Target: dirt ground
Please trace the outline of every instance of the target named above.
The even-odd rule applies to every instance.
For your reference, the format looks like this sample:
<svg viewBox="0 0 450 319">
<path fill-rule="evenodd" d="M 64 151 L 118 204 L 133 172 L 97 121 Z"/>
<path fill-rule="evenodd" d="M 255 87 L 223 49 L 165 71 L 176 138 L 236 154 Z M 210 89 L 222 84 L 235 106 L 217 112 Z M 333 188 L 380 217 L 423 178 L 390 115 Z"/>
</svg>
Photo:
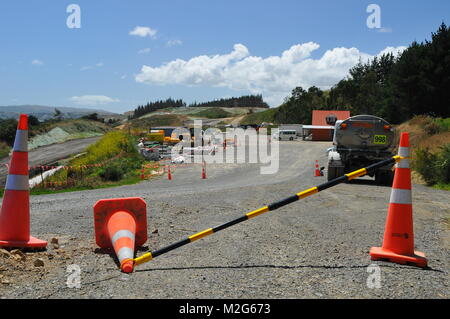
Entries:
<svg viewBox="0 0 450 319">
<path fill-rule="evenodd" d="M 329 143 L 297 141 L 280 143 L 280 169 L 275 175 L 260 175 L 260 164 L 211 164 L 207 166 L 207 179 L 201 180 L 201 166 L 180 167 L 173 171 L 173 181 L 163 176 L 134 185 L 91 191 L 35 196 L 31 197 L 31 235 L 50 241 L 47 250 L 39 252 L 0 251 L 0 298 L 359 298 L 449 298 L 449 232 L 450 209 L 449 193 L 418 185 L 413 186 L 415 241 L 416 249 L 424 252 L 429 260 L 429 270 L 379 261 L 371 261 L 368 253 L 371 246 L 381 246 L 391 188 L 378 186 L 367 178 L 334 187 L 302 200 L 237 225 L 156 258 L 151 262 L 138 266 L 133 274 L 123 274 L 119 270 L 113 253 L 98 248 L 94 241 L 93 206 L 100 199 L 141 196 L 147 203 L 149 241 L 136 253 L 141 256 L 147 249 L 155 250 L 205 229 L 216 226 L 263 206 L 324 182 L 326 177 L 314 177 L 314 161 L 318 159 L 321 166 L 326 164 L 325 151 Z M 369 288 L 370 265 L 378 265 L 380 272 L 380 288 Z M 80 288 L 74 287 L 74 278 L 80 278 Z"/>
</svg>

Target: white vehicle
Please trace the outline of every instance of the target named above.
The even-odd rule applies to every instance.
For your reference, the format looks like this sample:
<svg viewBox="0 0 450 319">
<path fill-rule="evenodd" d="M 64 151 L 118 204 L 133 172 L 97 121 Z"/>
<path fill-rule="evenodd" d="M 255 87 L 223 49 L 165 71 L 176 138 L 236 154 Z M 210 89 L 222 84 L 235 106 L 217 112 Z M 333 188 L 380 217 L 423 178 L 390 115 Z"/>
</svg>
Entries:
<svg viewBox="0 0 450 319">
<path fill-rule="evenodd" d="M 297 139 L 297 131 L 295 130 L 281 130 L 277 133 L 279 134 L 275 133 L 274 132 L 273 137 L 274 139 L 283 140 L 288 140 L 292 141 Z"/>
</svg>

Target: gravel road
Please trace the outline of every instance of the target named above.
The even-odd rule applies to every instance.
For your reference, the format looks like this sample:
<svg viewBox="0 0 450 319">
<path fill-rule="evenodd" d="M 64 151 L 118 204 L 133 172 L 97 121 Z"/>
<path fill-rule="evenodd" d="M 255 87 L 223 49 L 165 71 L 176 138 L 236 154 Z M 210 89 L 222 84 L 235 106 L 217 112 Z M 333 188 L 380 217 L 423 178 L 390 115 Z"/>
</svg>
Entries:
<svg viewBox="0 0 450 319">
<path fill-rule="evenodd" d="M 297 141 L 280 143 L 280 171 L 274 175 L 259 175 L 260 164 L 213 164 L 207 166 L 207 179 L 202 181 L 200 166 L 179 167 L 174 171 L 172 182 L 163 176 L 135 185 L 90 191 L 36 196 L 31 197 L 31 231 L 33 236 L 48 240 L 56 237 L 58 245 L 49 244 L 47 251 L 27 253 L 21 262 L 4 256 L 0 270 L 0 296 L 8 298 L 449 298 L 449 226 L 450 210 L 449 193 L 418 185 L 413 186 L 415 241 L 417 249 L 426 253 L 431 268 L 427 270 L 380 261 L 372 262 L 368 253 L 371 246 L 381 246 L 390 192 L 390 188 L 377 186 L 370 180 L 364 179 L 340 185 L 240 224 L 159 257 L 148 263 L 140 265 L 133 274 L 121 274 L 110 252 L 97 249 L 94 240 L 93 215 L 92 206 L 99 199 L 136 196 L 144 198 L 147 202 L 149 239 L 146 245 L 139 253 L 160 248 L 205 229 L 226 222 L 250 211 L 326 181 L 325 177 L 313 177 L 315 159 L 324 167 L 326 161 L 325 152 L 330 143 Z M 374 264 L 380 266 L 381 288 L 367 288 L 368 266 Z M 81 288 L 69 288 L 67 266 L 77 264 L 81 270 Z M 33 266 L 39 257 L 45 264 L 41 267 Z"/>
<path fill-rule="evenodd" d="M 81 152 L 88 146 L 96 142 L 100 137 L 90 137 L 92 138 L 78 139 L 69 141 L 62 143 L 45 146 L 29 151 L 29 166 L 42 165 L 54 162 L 67 157 Z M 10 158 L 7 157 L 0 160 L 0 185 L 2 185 L 6 182 L 7 169 L 5 165 L 9 163 Z"/>
</svg>

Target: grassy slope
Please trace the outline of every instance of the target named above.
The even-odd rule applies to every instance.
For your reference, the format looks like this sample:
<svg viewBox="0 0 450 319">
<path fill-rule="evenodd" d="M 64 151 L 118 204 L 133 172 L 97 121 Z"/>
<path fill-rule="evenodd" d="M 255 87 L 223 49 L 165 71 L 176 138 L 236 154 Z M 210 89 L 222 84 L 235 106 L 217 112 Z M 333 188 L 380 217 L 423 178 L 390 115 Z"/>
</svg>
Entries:
<svg viewBox="0 0 450 319">
<path fill-rule="evenodd" d="M 439 120 L 447 124 L 442 125 L 440 133 L 432 134 L 426 129 L 432 125 L 432 121 L 439 122 L 437 119 L 437 121 L 425 116 L 416 116 L 416 117 L 406 122 L 401 124 L 396 127 L 397 135 L 398 140 L 400 132 L 409 132 L 410 138 L 410 142 L 412 149 L 427 148 L 433 153 L 439 152 L 441 146 L 450 143 L 450 123 L 449 119 Z"/>
<path fill-rule="evenodd" d="M 82 119 L 77 119 L 75 120 L 66 120 L 58 122 L 49 122 L 40 124 L 40 125 L 31 127 L 29 133 L 29 149 L 32 149 L 36 147 L 56 143 L 64 142 L 68 140 L 102 135 L 110 130 L 110 127 L 103 123 Z M 7 144 L 0 140 L 0 158 L 7 157 L 11 149 Z M 66 133 L 62 136 L 58 137 L 47 133 L 58 127 Z"/>
<path fill-rule="evenodd" d="M 425 116 L 417 116 L 406 122 L 396 126 L 396 146 L 399 142 L 399 137 L 401 132 L 408 132 L 410 136 L 410 142 L 414 162 L 414 152 L 419 149 L 426 149 L 435 154 L 440 152 L 442 146 L 450 143 L 450 118 L 444 119 L 435 119 Z M 414 171 L 412 173 L 412 178 L 415 183 L 426 184 L 425 182 L 418 172 Z M 446 190 L 450 190 L 450 185 L 443 185 L 439 184 L 434 186 L 437 188 Z M 437 128 L 434 124 L 439 126 L 439 132 L 432 134 L 433 128 Z"/>
<path fill-rule="evenodd" d="M 51 144 L 64 142 L 70 140 L 102 135 L 111 130 L 109 126 L 101 122 L 83 119 L 76 119 L 74 120 L 66 120 L 58 122 L 47 122 L 31 128 L 30 132 L 29 149 L 32 149 L 37 147 Z"/>
<path fill-rule="evenodd" d="M 205 110 L 203 110 L 195 114 L 196 117 L 204 117 L 210 119 L 214 119 L 225 118 L 233 116 L 233 114 L 229 112 L 224 110 L 223 108 L 217 107 L 213 107 Z"/>
<path fill-rule="evenodd" d="M 184 115 L 168 114 L 166 115 L 156 115 L 149 117 L 141 118 L 134 120 L 132 120 L 132 124 L 133 128 L 143 128 L 148 129 L 149 127 L 162 126 L 182 126 L 186 120 L 190 119 Z"/>
<path fill-rule="evenodd" d="M 113 187 L 134 184 L 141 182 L 141 168 L 144 161 L 142 157 L 138 152 L 136 148 L 137 139 L 121 131 L 112 131 L 105 134 L 99 141 L 85 149 L 85 155 L 73 159 L 63 165 L 72 167 L 68 169 L 61 170 L 54 175 L 45 180 L 48 182 L 63 182 L 71 181 L 70 186 L 65 185 L 54 187 L 43 188 L 38 186 L 30 191 L 31 195 L 36 195 L 68 192 Z M 112 180 L 107 178 L 107 170 L 121 171 L 121 178 Z M 3 195 L 4 189 L 0 187 L 0 199 Z M 90 164 L 98 164 L 103 162 L 102 166 L 98 167 Z M 88 165 L 81 170 L 80 165 Z"/>
<path fill-rule="evenodd" d="M 270 108 L 272 109 L 267 109 L 263 111 L 246 115 L 243 119 L 242 118 L 241 124 L 260 124 L 264 122 L 270 123 L 274 123 L 274 118 L 278 108 Z"/>
<path fill-rule="evenodd" d="M 51 122 L 43 123 L 36 127 L 32 127 L 30 136 L 44 134 L 48 132 L 54 128 L 58 127 L 70 134 L 84 132 L 94 132 L 103 133 L 109 130 L 109 128 L 106 124 L 96 121 L 89 120 L 83 119 L 77 119 L 73 120 L 66 120 L 58 122 Z"/>
<path fill-rule="evenodd" d="M 76 167 L 69 170 L 62 170 L 57 173 L 48 179 L 47 182 L 64 182 L 70 179 L 74 185 L 67 188 L 62 186 L 58 189 L 46 189 L 39 188 L 33 189 L 31 193 L 35 195 L 52 193 L 57 192 L 63 192 L 112 187 L 137 183 L 141 181 L 140 176 L 141 167 L 143 159 L 134 146 L 137 142 L 135 138 L 120 131 L 113 131 L 106 134 L 98 141 L 94 144 L 85 149 L 86 154 L 71 161 L 66 165 Z M 120 172 L 121 177 L 117 180 L 108 178 L 107 171 Z M 78 166 L 83 165 L 100 164 L 98 163 L 104 163 L 103 167 L 86 167 L 81 171 Z"/>
</svg>

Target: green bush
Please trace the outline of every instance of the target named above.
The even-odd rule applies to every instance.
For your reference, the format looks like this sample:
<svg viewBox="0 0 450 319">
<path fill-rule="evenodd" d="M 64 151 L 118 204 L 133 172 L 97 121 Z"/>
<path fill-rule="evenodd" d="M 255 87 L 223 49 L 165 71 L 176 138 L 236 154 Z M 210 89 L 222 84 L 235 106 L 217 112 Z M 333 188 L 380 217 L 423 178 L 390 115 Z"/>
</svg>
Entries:
<svg viewBox="0 0 450 319">
<path fill-rule="evenodd" d="M 4 142 L 0 141 L 0 158 L 2 158 L 8 156 L 11 148 Z"/>
<path fill-rule="evenodd" d="M 443 148 L 442 146 L 442 151 L 439 153 L 438 158 L 436 165 L 437 172 L 438 178 L 438 183 L 450 184 L 450 144 L 446 144 Z"/>
<path fill-rule="evenodd" d="M 424 126 L 424 130 L 428 135 L 432 135 L 440 133 L 442 129 L 441 128 L 441 127 L 436 121 L 432 120 L 431 121 L 425 124 Z"/>
<path fill-rule="evenodd" d="M 113 182 L 121 180 L 123 177 L 124 173 L 123 169 L 119 166 L 113 165 L 111 165 L 106 167 L 99 172 L 99 176 L 105 181 L 113 181 Z"/>
<path fill-rule="evenodd" d="M 438 118 L 434 120 L 440 127 L 441 131 L 450 131 L 450 118 Z"/>
<path fill-rule="evenodd" d="M 123 132 L 117 131 L 113 131 L 106 134 L 98 141 L 94 144 L 88 147 L 85 155 L 73 161 L 72 165 L 80 165 L 95 164 L 112 158 L 117 155 L 121 154 L 125 157 L 138 157 L 138 152 L 134 145 L 135 145 L 135 142 L 131 136 L 129 136 Z"/>
<path fill-rule="evenodd" d="M 415 152 L 415 156 L 413 162 L 413 168 L 422 176 L 425 181 L 429 186 L 434 185 L 437 181 L 434 167 L 437 157 L 436 155 L 431 153 L 428 149 L 419 149 Z"/>
<path fill-rule="evenodd" d="M 10 146 L 13 146 L 16 134 L 18 122 L 14 119 L 9 119 L 1 120 L 0 118 L 0 141 L 4 141 L 6 143 Z"/>
<path fill-rule="evenodd" d="M 437 184 L 450 184 L 450 144 L 446 144 L 446 145 L 442 147 L 440 152 L 436 154 L 431 153 L 428 149 L 420 149 L 416 151 L 413 163 L 413 168 L 418 172 L 419 172 L 425 181 L 429 186 Z"/>
</svg>

